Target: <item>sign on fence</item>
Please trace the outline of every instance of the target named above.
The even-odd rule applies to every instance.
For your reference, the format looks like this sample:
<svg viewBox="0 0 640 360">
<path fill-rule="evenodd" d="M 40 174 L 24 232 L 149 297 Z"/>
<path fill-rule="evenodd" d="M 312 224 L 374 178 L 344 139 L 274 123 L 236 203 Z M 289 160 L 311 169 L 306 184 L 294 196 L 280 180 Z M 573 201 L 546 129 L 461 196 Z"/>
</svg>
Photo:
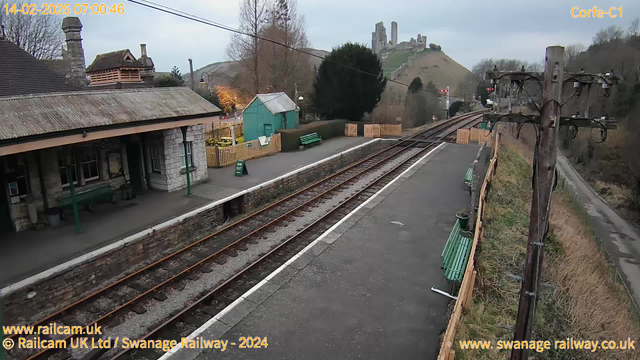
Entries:
<svg viewBox="0 0 640 360">
<path fill-rule="evenodd" d="M 238 160 L 236 161 L 235 176 L 237 177 L 241 177 L 244 175 L 248 175 L 248 171 L 244 160 Z"/>
</svg>

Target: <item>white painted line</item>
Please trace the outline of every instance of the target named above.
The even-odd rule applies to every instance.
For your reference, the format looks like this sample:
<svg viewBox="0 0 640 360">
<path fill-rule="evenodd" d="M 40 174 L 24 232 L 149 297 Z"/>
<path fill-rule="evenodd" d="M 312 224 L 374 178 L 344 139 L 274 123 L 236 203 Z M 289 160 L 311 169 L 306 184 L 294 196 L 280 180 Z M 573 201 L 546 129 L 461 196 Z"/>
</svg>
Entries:
<svg viewBox="0 0 640 360">
<path fill-rule="evenodd" d="M 6 296 L 37 282 L 58 274 L 111 251 L 127 246 L 128 244 L 138 240 L 151 233 L 166 228 L 221 204 L 261 188 L 310 168 L 368 145 L 378 141 L 390 140 L 377 138 L 328 157 L 270 180 L 248 189 L 240 191 L 227 197 L 208 204 L 176 217 L 129 236 L 123 239 L 100 248 L 51 268 L 32 276 L 0 289 L 0 297 Z"/>
<path fill-rule="evenodd" d="M 380 194 L 392 184 L 420 163 L 433 152 L 446 144 L 443 142 L 426 154 L 365 201 L 327 230 L 311 243 L 270 274 L 264 279 L 247 291 L 236 300 L 230 304 L 214 317 L 208 321 L 189 335 L 188 339 L 193 340 L 225 314 L 232 310 L 236 306 L 246 299 L 251 294 L 256 291 L 282 271 L 316 244 L 329 234 L 350 217 Z M 183 345 L 179 344 L 164 354 L 159 360 L 167 360 L 179 350 Z"/>
</svg>

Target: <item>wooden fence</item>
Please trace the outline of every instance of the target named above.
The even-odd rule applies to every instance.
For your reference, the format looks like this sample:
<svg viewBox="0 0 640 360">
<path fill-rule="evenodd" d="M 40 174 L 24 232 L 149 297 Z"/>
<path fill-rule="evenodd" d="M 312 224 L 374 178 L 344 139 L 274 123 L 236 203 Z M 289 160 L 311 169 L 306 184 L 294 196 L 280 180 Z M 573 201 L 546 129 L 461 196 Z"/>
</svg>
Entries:
<svg viewBox="0 0 640 360">
<path fill-rule="evenodd" d="M 383 136 L 402 136 L 402 125 L 398 124 L 397 125 L 389 124 L 380 124 L 380 135 Z"/>
<path fill-rule="evenodd" d="M 455 358 L 454 341 L 457 326 L 461 315 L 462 309 L 468 309 L 471 304 L 473 290 L 477 273 L 474 262 L 477 245 L 482 239 L 482 234 L 483 230 L 482 223 L 483 213 L 487 194 L 488 186 L 495 171 L 497 159 L 499 139 L 499 134 L 496 134 L 494 152 L 482 185 L 479 195 L 479 201 L 473 242 L 463 279 L 461 284 L 456 302 L 443 339 L 438 357 L 438 360 L 452 360 Z"/>
<path fill-rule="evenodd" d="M 208 146 L 206 148 L 207 162 L 208 167 L 222 167 L 235 164 L 237 160 L 247 160 L 261 157 L 281 151 L 281 134 L 275 134 L 270 137 L 269 143 L 266 145 L 260 145 L 259 140 L 250 141 L 233 146 L 226 147 Z"/>
<path fill-rule="evenodd" d="M 402 125 L 384 124 L 364 124 L 364 137 L 371 138 L 375 138 L 383 136 L 402 136 Z"/>
<path fill-rule="evenodd" d="M 205 132 L 206 139 L 210 139 L 221 140 L 222 137 L 231 137 L 231 127 L 235 128 L 234 129 L 234 133 L 235 137 L 243 136 L 243 124 L 234 124 L 227 127 L 223 127 L 213 128 Z"/>
<path fill-rule="evenodd" d="M 487 143 L 491 143 L 490 131 L 477 128 L 473 128 L 469 129 L 457 129 L 456 142 L 459 144 L 467 144 L 470 142 L 477 142 L 480 144 Z"/>
<path fill-rule="evenodd" d="M 357 137 L 357 124 L 346 124 L 345 127 L 345 136 L 350 137 Z"/>
</svg>

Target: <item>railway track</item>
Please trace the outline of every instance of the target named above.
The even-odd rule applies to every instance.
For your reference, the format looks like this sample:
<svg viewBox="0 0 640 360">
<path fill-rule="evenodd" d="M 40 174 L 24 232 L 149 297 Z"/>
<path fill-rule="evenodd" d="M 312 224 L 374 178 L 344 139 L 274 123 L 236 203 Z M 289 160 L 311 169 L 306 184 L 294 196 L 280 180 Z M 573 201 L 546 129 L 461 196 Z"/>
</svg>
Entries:
<svg viewBox="0 0 640 360">
<path fill-rule="evenodd" d="M 393 145 L 375 153 L 270 205 L 199 240 L 113 283 L 37 322 L 33 326 L 50 324 L 73 326 L 90 326 L 97 324 L 101 326 L 114 336 L 128 336 L 123 333 L 135 333 L 129 337 L 142 339 L 185 337 L 303 248 L 401 172 L 419 159 L 422 154 L 434 145 L 423 141 L 435 137 L 437 142 L 452 134 L 456 129 L 480 121 L 478 114 L 467 114 L 430 128 L 409 138 L 403 138 Z M 88 354 L 68 349 L 43 349 L 39 351 L 9 353 L 12 358 L 21 359 L 82 357 Z M 104 357 L 124 358 L 159 357 L 161 353 L 116 352 L 112 350 Z M 152 315 L 149 323 L 139 322 L 138 327 L 131 328 L 131 314 L 140 315 L 163 308 L 167 313 Z M 275 232 L 286 233 L 283 239 L 272 239 Z M 205 281 L 214 270 L 221 276 Z M 181 297 L 175 302 L 175 293 L 189 293 Z M 238 269 L 226 273 L 220 269 L 234 267 Z M 246 263 L 241 263 L 238 258 L 254 258 Z M 78 336 L 69 335 L 60 338 L 68 340 Z M 313 217 L 306 214 L 315 212 L 322 215 Z M 414 148 L 418 141 L 423 148 Z"/>
</svg>

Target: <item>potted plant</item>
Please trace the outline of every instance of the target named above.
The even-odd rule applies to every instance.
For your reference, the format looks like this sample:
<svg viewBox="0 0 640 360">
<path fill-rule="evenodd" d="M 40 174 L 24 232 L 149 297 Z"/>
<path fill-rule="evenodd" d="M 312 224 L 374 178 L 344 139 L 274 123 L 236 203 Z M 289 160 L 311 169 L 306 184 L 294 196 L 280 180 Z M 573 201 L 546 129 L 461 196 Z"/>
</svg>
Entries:
<svg viewBox="0 0 640 360">
<path fill-rule="evenodd" d="M 469 215 L 465 209 L 458 211 L 456 214 L 456 216 L 459 221 L 461 229 L 466 229 L 469 217 Z"/>
</svg>

